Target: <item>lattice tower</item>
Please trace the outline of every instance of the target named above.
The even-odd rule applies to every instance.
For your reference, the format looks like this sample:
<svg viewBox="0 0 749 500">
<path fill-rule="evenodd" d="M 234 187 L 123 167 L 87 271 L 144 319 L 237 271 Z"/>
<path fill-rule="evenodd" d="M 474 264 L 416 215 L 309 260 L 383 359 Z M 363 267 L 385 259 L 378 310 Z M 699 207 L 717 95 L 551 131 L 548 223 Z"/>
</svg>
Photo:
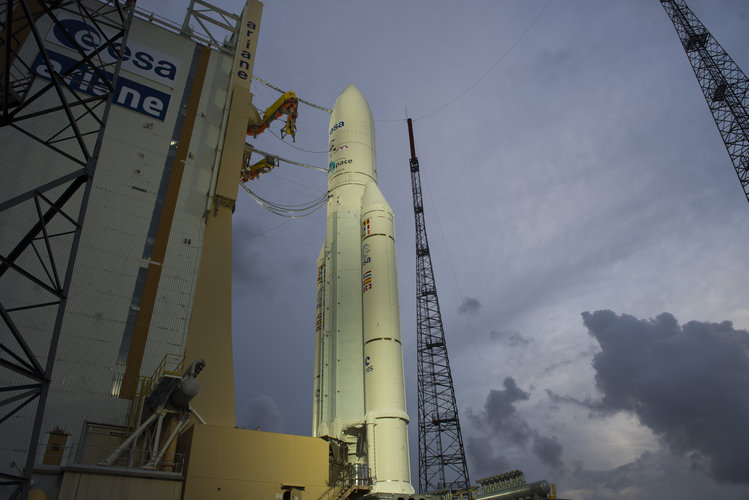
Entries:
<svg viewBox="0 0 749 500">
<path fill-rule="evenodd" d="M 448 355 L 433 269 L 430 255 L 423 209 L 423 203 L 418 159 L 415 154 L 412 121 L 408 119 L 409 136 L 411 151 L 410 165 L 415 216 L 416 240 L 417 318 L 418 437 L 419 489 L 423 493 L 447 489 L 453 491 L 468 490 L 470 484 Z"/>
<path fill-rule="evenodd" d="M 661 0 L 662 5 L 671 19 L 683 46 L 726 147 L 748 201 L 749 201 L 749 112 L 749 79 L 692 12 L 683 0 Z"/>
</svg>

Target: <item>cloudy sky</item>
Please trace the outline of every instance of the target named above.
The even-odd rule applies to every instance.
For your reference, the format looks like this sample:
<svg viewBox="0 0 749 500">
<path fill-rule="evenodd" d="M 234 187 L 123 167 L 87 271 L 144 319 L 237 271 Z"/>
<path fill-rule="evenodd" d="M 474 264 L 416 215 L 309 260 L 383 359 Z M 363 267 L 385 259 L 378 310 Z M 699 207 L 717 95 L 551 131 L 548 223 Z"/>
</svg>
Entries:
<svg viewBox="0 0 749 500">
<path fill-rule="evenodd" d="M 471 479 L 520 468 L 529 480 L 557 482 L 560 497 L 577 499 L 748 498 L 749 474 L 745 453 L 749 445 L 749 284 L 749 206 L 671 22 L 658 0 L 553 0 L 321 2 L 265 1 L 255 68 L 256 75 L 311 102 L 330 108 L 345 85 L 355 83 L 367 98 L 375 119 L 380 187 L 396 213 L 400 293 L 413 464 L 416 456 L 415 250 L 406 113 L 413 118 L 421 168 L 427 226 Z M 233 319 L 238 422 L 245 427 L 307 435 L 311 432 L 315 262 L 325 234 L 325 212 L 290 220 L 269 213 L 241 191 L 234 219 Z M 687 0 L 691 8 L 735 60 L 749 71 L 749 4 L 744 0 Z M 329 114 L 301 105 L 295 144 L 266 133 L 252 143 L 284 158 L 325 167 Z M 252 183 L 251 189 L 273 202 L 299 204 L 315 199 L 326 190 L 326 174 L 286 164 Z M 187 0 L 140 0 L 139 6 L 181 21 Z M 262 111 L 279 96 L 275 91 L 254 82 L 255 104 Z M 228 11 L 239 12 L 242 0 L 222 2 Z"/>
</svg>

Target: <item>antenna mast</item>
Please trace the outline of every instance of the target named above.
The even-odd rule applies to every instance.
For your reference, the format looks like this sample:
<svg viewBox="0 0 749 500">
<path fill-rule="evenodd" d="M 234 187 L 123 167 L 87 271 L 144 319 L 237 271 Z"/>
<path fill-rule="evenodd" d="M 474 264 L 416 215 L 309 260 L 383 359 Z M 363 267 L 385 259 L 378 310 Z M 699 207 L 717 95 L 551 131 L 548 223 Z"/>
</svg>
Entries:
<svg viewBox="0 0 749 500">
<path fill-rule="evenodd" d="M 411 155 L 410 163 L 416 230 L 417 325 L 418 435 L 419 491 L 423 493 L 447 489 L 452 491 L 469 490 L 470 484 L 448 356 L 426 230 L 418 159 L 415 154 L 412 121 L 409 117 L 408 126 Z"/>
</svg>

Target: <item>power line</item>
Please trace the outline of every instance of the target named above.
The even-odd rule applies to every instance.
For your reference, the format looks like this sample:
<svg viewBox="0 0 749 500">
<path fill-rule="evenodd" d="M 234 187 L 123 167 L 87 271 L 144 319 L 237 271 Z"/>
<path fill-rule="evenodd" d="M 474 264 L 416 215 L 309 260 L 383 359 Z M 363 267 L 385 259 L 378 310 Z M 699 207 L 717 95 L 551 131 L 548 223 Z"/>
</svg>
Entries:
<svg viewBox="0 0 749 500">
<path fill-rule="evenodd" d="M 485 73 L 477 80 L 454 98 L 432 111 L 414 120 L 420 120 L 432 116 L 455 102 L 462 97 L 476 86 L 500 65 L 504 60 L 516 47 L 525 37 L 547 9 L 551 3 L 552 0 L 548 0 L 545 6 L 539 12 L 519 37 L 515 41 Z M 402 120 L 380 120 L 383 121 L 404 121 Z"/>
</svg>

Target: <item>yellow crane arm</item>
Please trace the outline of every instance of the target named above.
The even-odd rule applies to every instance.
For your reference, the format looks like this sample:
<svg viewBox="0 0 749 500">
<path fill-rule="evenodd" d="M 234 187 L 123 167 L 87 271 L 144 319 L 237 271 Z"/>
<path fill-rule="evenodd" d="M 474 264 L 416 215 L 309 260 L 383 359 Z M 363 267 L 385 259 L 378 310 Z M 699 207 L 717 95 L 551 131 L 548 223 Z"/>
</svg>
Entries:
<svg viewBox="0 0 749 500">
<path fill-rule="evenodd" d="M 269 127 L 271 122 L 285 114 L 287 118 L 285 126 L 281 130 L 282 137 L 289 135 L 295 140 L 296 126 L 296 120 L 298 113 L 298 99 L 293 91 L 288 91 L 276 100 L 264 113 L 260 125 L 248 124 L 247 135 L 251 135 L 255 137 Z"/>
<path fill-rule="evenodd" d="M 251 154 L 253 150 L 252 146 L 245 144 L 242 167 L 240 174 L 240 178 L 243 183 L 253 180 L 260 176 L 261 174 L 269 172 L 274 167 L 278 166 L 278 161 L 275 157 L 265 156 L 259 161 L 253 164 L 250 161 Z"/>
</svg>

